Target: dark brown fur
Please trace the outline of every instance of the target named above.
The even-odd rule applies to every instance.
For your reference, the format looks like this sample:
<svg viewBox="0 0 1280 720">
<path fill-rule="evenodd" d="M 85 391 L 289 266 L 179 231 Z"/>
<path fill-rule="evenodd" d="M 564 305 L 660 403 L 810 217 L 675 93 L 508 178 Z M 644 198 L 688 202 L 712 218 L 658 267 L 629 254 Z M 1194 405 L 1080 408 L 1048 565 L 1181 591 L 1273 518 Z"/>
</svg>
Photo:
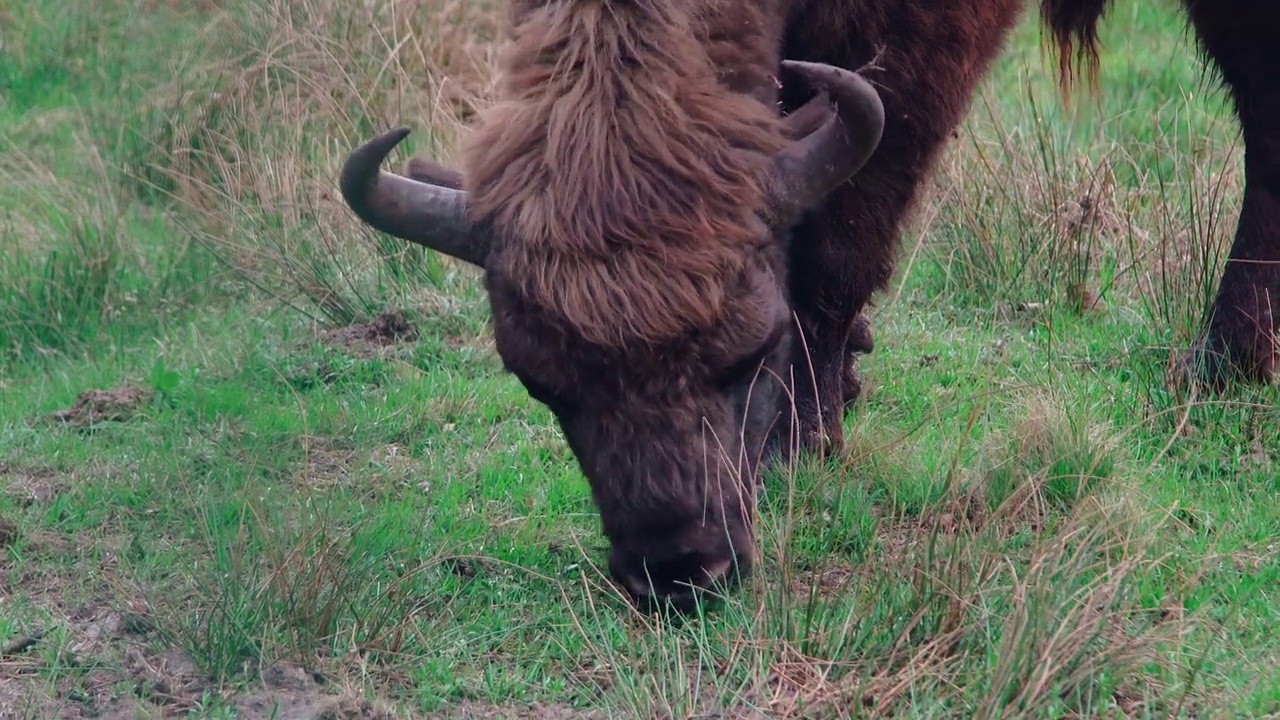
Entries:
<svg viewBox="0 0 1280 720">
<path fill-rule="evenodd" d="M 755 461 L 767 447 L 840 445 L 843 403 L 858 392 L 850 358 L 874 347 L 863 309 L 892 273 L 901 225 L 1027 0 L 1020 0 L 518 0 L 512 4 L 509 46 L 502 60 L 501 102 L 484 113 L 464 149 L 462 174 L 428 163 L 410 164 L 409 175 L 468 190 L 474 220 L 493 234 L 486 274 L 499 355 L 530 392 L 555 413 L 592 489 L 611 546 L 610 569 L 634 595 L 651 579 L 660 596 L 679 595 L 681 582 L 705 587 L 731 560 L 750 568 Z M 1227 356 L 1209 371 L 1269 378 L 1276 366 L 1270 298 L 1280 291 L 1280 257 L 1280 55 L 1273 49 L 1280 32 L 1280 4 L 1259 0 L 1183 0 L 1203 45 L 1231 90 L 1245 131 L 1247 187 L 1237 240 L 1199 356 Z M 762 172 L 776 151 L 820 122 L 804 89 L 780 86 L 775 76 L 781 57 L 865 70 L 881 93 L 887 126 L 868 165 L 787 233 L 761 224 Z M 1097 76 L 1097 30 L 1106 0 L 1040 0 L 1041 19 L 1058 54 L 1063 87 Z M 794 416 L 779 385 L 794 393 Z"/>
<path fill-rule="evenodd" d="M 611 547 L 610 570 L 636 596 L 651 581 L 660 596 L 681 596 L 680 582 L 706 586 L 733 564 L 742 571 L 750 569 L 755 463 L 778 412 L 769 390 L 752 391 L 755 370 L 786 354 L 788 320 L 782 247 L 760 216 L 764 199 L 763 180 L 774 156 L 819 119 L 802 116 L 787 124 L 776 110 L 779 18 L 767 18 L 769 2 L 742 7 L 716 0 L 565 0 L 513 3 L 510 43 L 502 58 L 501 102 L 485 112 L 461 152 L 474 221 L 496 230 L 485 272 L 499 354 L 533 396 L 552 408 L 589 482 Z M 745 20 L 744 45 L 730 43 L 733 25 Z M 443 178 L 439 167 L 420 165 L 410 173 Z"/>
<path fill-rule="evenodd" d="M 1216 67 L 1232 98 L 1243 133 L 1245 149 L 1245 188 L 1236 234 L 1205 331 L 1188 359 L 1191 370 L 1217 387 L 1233 376 L 1254 381 L 1273 381 L 1280 362 L 1276 335 L 1278 314 L 1272 307 L 1280 296 L 1280 45 L 1280 4 L 1266 0 L 1182 0 L 1202 48 Z"/>
<path fill-rule="evenodd" d="M 1091 90 L 1096 88 L 1099 69 L 1099 59 L 1097 49 L 1098 36 L 1097 28 L 1109 0 L 1040 0 L 1041 17 L 1045 29 L 1053 39 L 1059 62 L 1059 79 L 1064 91 L 1070 90 L 1083 76 Z"/>
<path fill-rule="evenodd" d="M 806 446 L 840 446 L 842 405 L 858 392 L 850 363 L 858 351 L 855 319 L 892 274 L 901 226 L 943 147 L 967 111 L 974 89 L 988 69 L 1025 4 L 1022 0 L 795 0 L 784 37 L 784 56 L 857 68 L 874 61 L 878 69 L 866 71 L 883 94 L 887 123 L 883 140 L 871 162 L 804 225 L 795 231 L 790 260 L 792 303 L 805 333 L 793 359 L 797 368 L 809 368 L 812 381 L 796 383 L 798 422 Z M 1280 289 L 1280 145 L 1280 55 L 1273 40 L 1280 35 L 1280 4 L 1259 0 L 1183 0 L 1199 40 L 1230 88 L 1245 132 L 1247 188 L 1237 237 L 1204 338 L 1188 359 L 1203 377 L 1216 384 L 1233 375 L 1263 380 L 1274 376 L 1278 362 L 1271 300 Z M 1094 88 L 1098 74 L 1097 32 L 1107 0 L 1040 0 L 1041 19 L 1057 58 L 1064 92 L 1083 81 Z M 794 107 L 802 98 L 783 98 Z"/>
<path fill-rule="evenodd" d="M 848 366 L 857 350 L 855 319 L 876 291 L 883 288 L 892 274 L 901 224 L 916 201 L 921 184 L 933 167 L 944 144 L 969 107 L 971 90 L 986 71 L 1023 6 L 1022 0 L 882 0 L 870 2 L 804 0 L 794 3 L 784 43 L 784 56 L 855 68 L 874 63 L 864 74 L 877 86 L 885 106 L 886 126 L 880 145 L 870 162 L 794 233 L 790 262 L 792 303 L 804 332 L 804 343 L 795 350 L 797 418 L 803 445 L 838 448 L 842 443 L 840 424 L 845 402 L 856 393 L 856 381 Z M 789 107 L 798 106 L 804 97 L 783 97 Z"/>
</svg>

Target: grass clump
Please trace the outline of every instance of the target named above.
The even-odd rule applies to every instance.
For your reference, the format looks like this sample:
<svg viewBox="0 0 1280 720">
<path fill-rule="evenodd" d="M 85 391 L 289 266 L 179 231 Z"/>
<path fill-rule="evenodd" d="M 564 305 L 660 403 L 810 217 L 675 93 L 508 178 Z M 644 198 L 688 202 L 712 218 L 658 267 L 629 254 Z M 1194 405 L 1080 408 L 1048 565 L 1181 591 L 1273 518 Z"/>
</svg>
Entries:
<svg viewBox="0 0 1280 720">
<path fill-rule="evenodd" d="M 692 717 L 714 712 L 753 717 L 944 716 L 1022 717 L 1099 716 L 1112 712 L 1168 717 L 1187 699 L 1188 639 L 1205 637 L 1201 619 L 1173 609 L 1187 588 L 1161 579 L 1166 558 L 1159 548 L 1160 531 L 1132 500 L 1090 501 L 1080 503 L 1051 527 L 1027 532 L 1024 514 L 1006 505 L 962 525 L 912 516 L 884 518 L 871 534 L 875 550 L 862 559 L 850 558 L 834 546 L 794 556 L 778 531 L 791 518 L 768 513 L 764 541 L 772 553 L 763 576 L 740 598 L 730 598 L 722 620 L 674 626 L 644 622 L 627 637 L 640 648 L 616 649 L 596 615 L 578 618 L 579 631 L 590 636 L 591 665 L 612 670 L 596 682 L 620 713 L 632 716 Z"/>
<path fill-rule="evenodd" d="M 10 188 L 13 204 L 0 218 L 0 231 L 9 241 L 0 257 L 0 298 L 8 312 L 0 328 L 0 350 L 7 359 L 28 358 L 51 352 L 85 352 L 104 337 L 130 336 L 151 328 L 158 317 L 187 317 L 187 308 L 217 295 L 208 285 L 216 274 L 210 257 L 180 238 L 164 243 L 149 243 L 147 237 L 170 237 L 165 222 L 143 209 L 123 204 L 110 192 L 92 192 L 93 187 L 110 187 L 116 177 L 97 145 L 72 147 L 84 165 L 74 177 L 49 174 L 37 157 L 16 148 L 0 156 L 0 182 Z"/>
<path fill-rule="evenodd" d="M 249 283 L 273 299 L 342 325 L 362 320 L 382 310 L 388 301 L 411 302 L 413 295 L 446 285 L 457 269 L 437 255 L 369 231 L 349 213 L 335 187 L 344 153 L 390 122 L 411 122 L 417 129 L 404 151 L 437 153 L 484 95 L 482 80 L 490 62 L 495 11 L 486 4 L 438 0 L 415 4 L 252 1 L 232 4 L 216 18 L 211 34 L 218 42 L 235 42 L 242 53 L 194 77 L 181 77 L 160 90 L 123 158 L 142 196 L 156 198 L 182 211 L 184 229 Z M 464 271 L 464 281 L 448 285 L 451 292 L 463 292 L 475 279 Z"/>
<path fill-rule="evenodd" d="M 388 543 L 388 538 L 410 537 L 404 514 L 392 511 L 389 517 L 356 518 L 324 505 L 323 496 L 299 506 L 250 502 L 202 510 L 199 546 L 210 556 L 210 565 L 188 578 L 199 599 L 196 613 L 185 607 L 171 608 L 170 627 L 176 628 L 174 639 L 219 680 L 228 680 L 247 670 L 253 672 L 283 657 L 311 667 L 322 657 L 339 658 L 358 655 L 379 664 L 405 653 L 419 656 L 428 652 L 409 619 L 433 605 L 426 595 L 448 577 L 447 571 L 439 571 L 440 560 L 418 555 L 423 548 Z"/>
<path fill-rule="evenodd" d="M 1074 413 L 1045 395 L 1022 398 L 1020 411 L 1013 416 L 1005 430 L 988 436 L 989 449 L 977 464 L 985 501 L 990 507 L 1009 502 L 1028 504 L 1040 515 L 1062 512 L 1100 486 L 1115 478 L 1121 468 L 1118 453 L 1119 438 L 1092 417 L 1093 413 L 1076 409 Z"/>
</svg>

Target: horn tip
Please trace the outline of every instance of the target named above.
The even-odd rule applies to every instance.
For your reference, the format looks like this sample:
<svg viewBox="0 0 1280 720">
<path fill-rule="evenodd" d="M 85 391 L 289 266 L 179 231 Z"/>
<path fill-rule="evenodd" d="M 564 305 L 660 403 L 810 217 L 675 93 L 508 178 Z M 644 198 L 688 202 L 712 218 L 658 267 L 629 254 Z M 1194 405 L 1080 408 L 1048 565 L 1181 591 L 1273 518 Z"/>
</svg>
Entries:
<svg viewBox="0 0 1280 720">
<path fill-rule="evenodd" d="M 339 179 L 339 187 L 349 206 L 363 217 L 364 209 L 367 202 L 366 196 L 377 180 L 380 165 L 397 145 L 411 133 L 410 128 L 403 126 L 383 133 L 368 141 L 351 151 L 344 164 Z"/>
<path fill-rule="evenodd" d="M 377 136 L 366 145 L 377 147 L 382 152 L 384 157 L 396 146 L 406 138 L 411 132 L 411 128 L 402 126 L 388 131 Z"/>
<path fill-rule="evenodd" d="M 390 151 L 407 137 L 411 132 L 411 128 L 402 126 L 383 133 L 377 136 L 373 139 L 364 144 L 366 147 L 375 148 L 385 157 Z"/>
</svg>

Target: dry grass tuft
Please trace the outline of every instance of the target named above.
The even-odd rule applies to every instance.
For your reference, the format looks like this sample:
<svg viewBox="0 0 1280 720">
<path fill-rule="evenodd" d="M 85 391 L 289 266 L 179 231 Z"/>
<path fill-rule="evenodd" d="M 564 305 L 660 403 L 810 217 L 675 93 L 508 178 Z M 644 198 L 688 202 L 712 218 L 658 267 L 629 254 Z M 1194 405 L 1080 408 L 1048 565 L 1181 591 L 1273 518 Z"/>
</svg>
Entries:
<svg viewBox="0 0 1280 720">
<path fill-rule="evenodd" d="M 417 129 L 411 146 L 440 158 L 471 113 L 490 96 L 497 17 L 496 3 L 437 0 L 418 2 L 339 3 L 320 1 L 251 0 L 222 14 L 212 38 L 244 47 L 239 58 L 212 63 L 197 81 L 187 76 L 157 94 L 130 167 L 142 193 L 159 194 L 182 209 L 187 229 L 253 286 L 279 300 L 314 307 L 330 320 L 345 325 L 379 311 L 388 292 L 411 296 L 439 284 L 449 261 L 367 229 L 349 212 L 335 188 L 338 171 L 346 152 L 377 130 L 405 123 Z"/>
<path fill-rule="evenodd" d="M 591 615 L 574 619 L 591 651 L 583 661 L 597 669 L 593 683 L 618 712 L 634 717 L 730 717 L 806 718 L 973 715 L 983 717 L 1096 717 L 1110 712 L 1166 714 L 1186 691 L 1178 676 L 1191 660 L 1183 655 L 1187 636 L 1199 627 L 1200 617 L 1180 609 L 1184 586 L 1163 582 L 1164 590 L 1152 592 L 1152 579 L 1163 576 L 1162 519 L 1125 492 L 1085 496 L 1052 515 L 1052 522 L 1028 523 L 1027 502 L 1003 502 L 952 525 L 936 520 L 953 500 L 945 499 L 918 518 L 883 518 L 872 532 L 874 549 L 853 563 L 838 553 L 801 553 L 792 547 L 794 515 L 813 515 L 812 498 L 799 492 L 762 518 L 760 543 L 771 550 L 760 574 L 738 595 L 728 598 L 720 619 L 680 621 L 635 617 L 624 653 L 610 639 L 607 620 Z M 1043 403 L 1030 406 L 1016 436 L 1029 448 L 1061 442 L 1059 418 Z M 599 584 L 583 588 L 586 593 L 609 593 L 603 575 Z M 1035 495 L 1047 497 L 1042 474 Z M 1109 436 L 1095 429 L 1100 448 Z"/>
<path fill-rule="evenodd" d="M 989 94 L 979 98 L 963 139 L 949 147 L 934 183 L 933 199 L 921 211 L 954 291 L 983 305 L 1063 302 L 1074 313 L 1105 310 L 1109 296 L 1126 305 L 1136 301 L 1173 330 L 1173 340 L 1186 346 L 1200 329 L 1234 232 L 1234 211 L 1243 188 L 1241 156 L 1236 142 L 1200 147 L 1178 133 L 1158 134 L 1145 143 L 1111 144 L 1072 150 L 1059 134 L 1064 130 L 1040 121 L 1036 92 L 1027 84 L 1023 104 L 1035 119 L 1003 117 Z M 1222 138 L 1238 137 L 1228 117 L 1216 124 Z M 1171 109 L 1189 118 L 1191 98 L 1182 98 L 1183 106 Z M 920 250 L 908 252 L 907 272 Z M 1121 171 L 1137 178 L 1119 182 Z"/>
<path fill-rule="evenodd" d="M 1008 428 L 988 436 L 974 470 L 978 480 L 973 490 L 982 496 L 982 504 L 989 508 L 1008 505 L 1005 512 L 1026 522 L 1038 523 L 1040 519 L 1070 506 L 1104 483 L 1117 477 L 1121 468 L 1119 435 L 1095 417 L 1090 408 L 1080 408 L 1070 411 L 1046 389 L 1025 395 L 1017 401 L 1022 405 Z"/>
</svg>

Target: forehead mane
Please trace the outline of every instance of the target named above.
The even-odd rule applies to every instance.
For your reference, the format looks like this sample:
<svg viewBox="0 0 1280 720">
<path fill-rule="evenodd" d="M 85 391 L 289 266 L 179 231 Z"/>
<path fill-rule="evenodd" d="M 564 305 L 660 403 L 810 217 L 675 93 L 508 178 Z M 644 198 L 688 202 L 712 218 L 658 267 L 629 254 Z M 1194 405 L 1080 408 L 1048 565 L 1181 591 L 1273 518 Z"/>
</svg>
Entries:
<svg viewBox="0 0 1280 720">
<path fill-rule="evenodd" d="M 751 223 L 751 211 L 762 204 L 761 176 L 784 141 L 773 109 L 720 83 L 689 0 L 567 0 L 517 8 L 502 62 L 501 102 L 485 112 L 462 150 L 474 218 L 491 223 L 498 235 L 497 269 L 515 282 L 522 297 L 593 343 L 609 346 L 656 345 L 724 321 L 745 264 L 762 240 L 763 227 Z"/>
</svg>

